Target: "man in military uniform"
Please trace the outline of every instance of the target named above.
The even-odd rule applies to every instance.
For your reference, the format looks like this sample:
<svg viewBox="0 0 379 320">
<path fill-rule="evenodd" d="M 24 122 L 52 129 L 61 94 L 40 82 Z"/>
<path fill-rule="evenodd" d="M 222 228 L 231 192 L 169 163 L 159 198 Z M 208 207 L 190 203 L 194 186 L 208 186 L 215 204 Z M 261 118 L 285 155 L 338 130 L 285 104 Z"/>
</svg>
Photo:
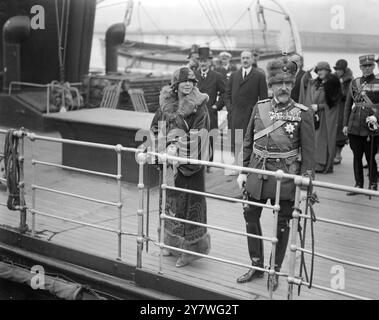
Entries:
<svg viewBox="0 0 379 320">
<path fill-rule="evenodd" d="M 378 148 L 378 143 L 379 95 L 379 78 L 375 77 L 374 73 L 375 63 L 375 55 L 365 55 L 360 57 L 359 56 L 360 68 L 362 72 L 362 77 L 355 78 L 352 82 L 346 99 L 344 117 L 344 126 L 343 131 L 345 135 L 348 135 L 350 147 L 354 155 L 353 165 L 354 169 L 355 187 L 363 188 L 364 184 L 364 178 L 362 161 L 363 153 L 365 155 L 369 171 L 369 189 L 377 190 L 377 165 L 375 158 Z M 355 195 L 355 192 L 348 192 L 347 195 Z"/>
<path fill-rule="evenodd" d="M 254 107 L 244 140 L 243 149 L 243 166 L 248 167 L 273 171 L 282 170 L 286 173 L 295 174 L 304 174 L 310 171 L 314 172 L 315 132 L 313 118 L 313 111 L 302 105 L 298 104 L 290 98 L 291 92 L 294 85 L 296 72 L 296 64 L 285 57 L 267 64 L 268 84 L 273 93 L 273 98 L 259 101 Z M 290 230 L 289 222 L 292 217 L 295 194 L 295 185 L 293 180 L 285 179 L 282 182 L 280 197 L 280 209 L 278 217 L 278 228 L 277 236 L 278 240 L 275 257 L 275 270 L 280 271 L 287 247 Z M 245 185 L 249 201 L 265 203 L 269 198 L 274 205 L 276 190 L 276 178 L 262 175 L 241 173 L 237 180 L 241 189 Z M 262 208 L 255 206 L 248 206 L 243 209 L 247 233 L 262 236 L 260 221 Z M 253 266 L 264 267 L 264 250 L 263 241 L 258 239 L 249 237 L 247 241 L 250 258 Z M 239 284 L 263 277 L 264 272 L 253 269 L 236 279 Z M 273 278 L 274 290 L 278 287 L 278 275 Z"/>
</svg>

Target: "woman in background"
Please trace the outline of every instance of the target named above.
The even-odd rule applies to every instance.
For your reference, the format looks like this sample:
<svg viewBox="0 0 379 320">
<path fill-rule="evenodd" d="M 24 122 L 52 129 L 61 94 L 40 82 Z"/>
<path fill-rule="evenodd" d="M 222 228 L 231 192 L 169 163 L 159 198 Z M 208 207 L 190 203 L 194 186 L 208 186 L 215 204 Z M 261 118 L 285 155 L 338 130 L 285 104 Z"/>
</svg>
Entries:
<svg viewBox="0 0 379 320">
<path fill-rule="evenodd" d="M 302 78 L 301 85 L 299 103 L 312 108 L 315 113 L 316 145 L 315 159 L 316 161 L 316 172 L 321 173 L 332 173 L 333 169 L 336 146 L 336 142 L 339 110 L 338 105 L 341 98 L 341 89 L 338 77 L 331 73 L 330 65 L 326 62 L 319 62 L 314 70 L 318 76 L 315 80 L 311 76 L 311 71 L 307 71 Z"/>
</svg>

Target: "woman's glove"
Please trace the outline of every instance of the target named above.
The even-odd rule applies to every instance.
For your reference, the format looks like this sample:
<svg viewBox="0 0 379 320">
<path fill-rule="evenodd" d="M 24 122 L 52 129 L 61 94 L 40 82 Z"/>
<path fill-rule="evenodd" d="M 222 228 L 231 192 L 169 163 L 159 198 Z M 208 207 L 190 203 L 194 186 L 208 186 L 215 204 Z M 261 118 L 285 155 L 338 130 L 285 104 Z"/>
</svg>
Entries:
<svg viewBox="0 0 379 320">
<path fill-rule="evenodd" d="M 247 177 L 247 175 L 242 173 L 240 174 L 239 175 L 237 179 L 237 183 L 240 189 L 243 189 L 246 183 Z"/>
</svg>

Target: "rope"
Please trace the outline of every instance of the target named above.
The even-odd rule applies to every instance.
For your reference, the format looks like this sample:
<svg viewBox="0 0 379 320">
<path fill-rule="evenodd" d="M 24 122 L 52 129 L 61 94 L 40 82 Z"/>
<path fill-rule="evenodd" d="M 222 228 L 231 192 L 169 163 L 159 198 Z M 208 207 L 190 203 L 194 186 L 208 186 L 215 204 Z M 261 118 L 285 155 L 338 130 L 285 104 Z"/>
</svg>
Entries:
<svg viewBox="0 0 379 320">
<path fill-rule="evenodd" d="M 255 46 L 254 28 L 253 27 L 253 20 L 251 12 L 251 10 L 252 9 L 248 8 L 249 16 L 250 25 L 251 33 L 252 41 L 252 45 Z"/>
<path fill-rule="evenodd" d="M 19 138 L 14 135 L 15 129 L 11 129 L 7 131 L 5 138 L 4 152 L 5 177 L 7 181 L 7 185 L 9 193 L 7 204 L 8 210 L 18 210 L 17 206 L 21 205 L 20 204 L 20 192 L 19 185 L 20 167 L 17 150 L 19 142 Z"/>
<path fill-rule="evenodd" d="M 308 209 L 310 213 L 311 229 L 311 259 L 310 274 L 308 277 L 307 267 L 305 262 L 304 253 L 302 250 L 301 254 L 301 258 L 300 267 L 299 278 L 302 279 L 302 273 L 304 269 L 304 271 L 306 282 L 309 282 L 308 288 L 311 289 L 313 280 L 314 268 L 314 249 L 315 245 L 314 232 L 314 224 L 317 220 L 313 206 L 314 204 L 319 202 L 317 195 L 313 190 L 313 180 L 311 172 L 307 172 L 307 176 L 309 177 L 310 181 L 307 190 L 306 204 L 305 211 L 305 215 L 308 215 Z M 307 219 L 305 217 L 303 225 L 303 230 L 301 230 L 300 220 L 299 223 L 299 229 L 298 229 L 300 240 L 301 246 L 304 250 L 305 244 Z M 298 288 L 298 295 L 300 295 L 301 285 Z"/>
<path fill-rule="evenodd" d="M 215 33 L 222 44 L 222 45 L 226 51 L 227 49 L 226 45 L 222 37 L 219 33 L 217 29 L 217 27 L 214 23 L 212 18 L 205 7 L 206 6 L 202 4 L 201 0 L 198 0 L 199 3 L 206 17 L 210 23 Z"/>
<path fill-rule="evenodd" d="M 254 4 L 255 0 L 252 0 L 252 1 L 249 5 L 247 9 L 242 12 L 242 13 L 235 21 L 224 33 L 229 36 L 230 31 L 232 31 L 237 24 L 241 22 L 244 17 L 248 12 L 252 5 Z M 211 43 L 219 39 L 217 38 L 216 38 L 212 40 L 208 43 Z"/>
</svg>

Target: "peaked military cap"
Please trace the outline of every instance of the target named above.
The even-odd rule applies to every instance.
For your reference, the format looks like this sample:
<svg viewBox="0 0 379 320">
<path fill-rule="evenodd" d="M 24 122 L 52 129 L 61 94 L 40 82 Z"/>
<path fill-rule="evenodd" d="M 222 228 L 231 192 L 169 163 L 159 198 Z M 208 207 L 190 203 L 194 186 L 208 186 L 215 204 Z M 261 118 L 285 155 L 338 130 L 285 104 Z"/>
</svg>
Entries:
<svg viewBox="0 0 379 320">
<path fill-rule="evenodd" d="M 359 60 L 360 66 L 367 65 L 374 65 L 375 63 L 375 55 L 373 54 L 367 54 L 369 55 L 364 55 L 359 57 Z"/>
<path fill-rule="evenodd" d="M 276 83 L 280 83 L 286 81 L 295 81 L 295 78 L 297 70 L 297 64 L 286 56 L 272 61 L 267 64 L 266 70 L 267 69 L 268 82 L 270 85 Z"/>
</svg>

